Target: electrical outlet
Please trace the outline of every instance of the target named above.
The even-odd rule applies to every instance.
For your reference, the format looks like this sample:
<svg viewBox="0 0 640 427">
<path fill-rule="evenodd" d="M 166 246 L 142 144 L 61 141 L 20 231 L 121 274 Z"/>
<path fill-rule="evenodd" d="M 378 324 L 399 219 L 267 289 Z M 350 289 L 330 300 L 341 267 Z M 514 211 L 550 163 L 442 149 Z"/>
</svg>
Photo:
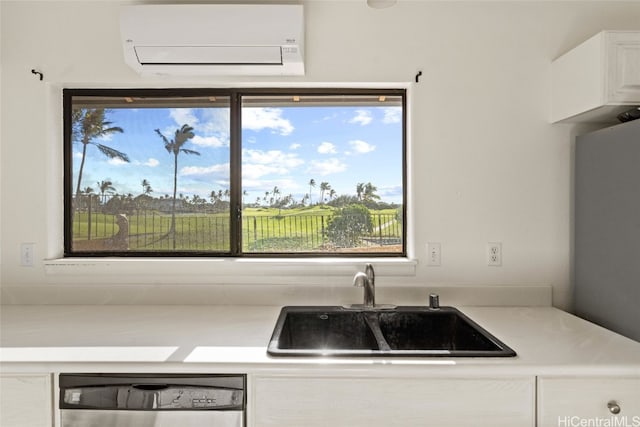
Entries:
<svg viewBox="0 0 640 427">
<path fill-rule="evenodd" d="M 502 246 L 500 242 L 489 242 L 487 245 L 487 266 L 502 266 Z"/>
<path fill-rule="evenodd" d="M 432 266 L 441 266 L 441 244 L 436 242 L 429 242 L 427 244 L 428 260 L 427 265 Z"/>
<path fill-rule="evenodd" d="M 21 266 L 28 267 L 32 267 L 34 264 L 34 251 L 35 243 L 22 243 L 20 248 Z"/>
</svg>

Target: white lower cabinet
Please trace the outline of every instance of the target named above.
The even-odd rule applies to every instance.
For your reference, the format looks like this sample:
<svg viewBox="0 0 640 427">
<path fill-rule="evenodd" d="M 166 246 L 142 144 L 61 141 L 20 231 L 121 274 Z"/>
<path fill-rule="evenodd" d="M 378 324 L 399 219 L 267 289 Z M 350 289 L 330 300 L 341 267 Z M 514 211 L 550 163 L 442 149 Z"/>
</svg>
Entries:
<svg viewBox="0 0 640 427">
<path fill-rule="evenodd" d="M 293 377 L 277 376 L 255 376 L 253 380 L 253 403 L 250 409 L 250 425 L 257 427 L 326 427 L 453 426 L 530 427 L 535 425 L 535 377 L 487 379 L 479 378 L 432 379 L 423 377 L 393 378 L 361 378 L 298 376 Z"/>
<path fill-rule="evenodd" d="M 381 377 L 283 374 L 264 374 L 250 375 L 248 425 L 254 427 L 418 427 L 431 426 L 550 427 L 605 426 L 640 427 L 640 377 L 537 377 L 532 376 L 491 378 L 431 378 L 424 376 Z M 53 427 L 53 394 L 51 374 L 14 374 L 2 373 L 0 377 L 0 427 Z"/>
<path fill-rule="evenodd" d="M 592 378 L 538 377 L 538 427 L 607 426 L 640 427 L 640 378 L 616 378 L 604 377 Z"/>
<path fill-rule="evenodd" d="M 51 427 L 53 423 L 52 404 L 53 399 L 52 390 L 51 374 L 0 374 L 0 427 Z"/>
</svg>

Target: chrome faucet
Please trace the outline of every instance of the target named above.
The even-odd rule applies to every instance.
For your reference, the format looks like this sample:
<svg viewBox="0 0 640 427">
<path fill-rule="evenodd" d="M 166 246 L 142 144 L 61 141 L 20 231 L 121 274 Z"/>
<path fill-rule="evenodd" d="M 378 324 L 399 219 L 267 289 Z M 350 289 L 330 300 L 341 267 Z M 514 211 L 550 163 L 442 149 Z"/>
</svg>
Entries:
<svg viewBox="0 0 640 427">
<path fill-rule="evenodd" d="M 357 287 L 364 287 L 364 308 L 375 308 L 375 275 L 374 270 L 372 264 L 367 263 L 365 267 L 365 272 L 358 272 L 354 277 L 353 281 L 353 285 Z"/>
</svg>

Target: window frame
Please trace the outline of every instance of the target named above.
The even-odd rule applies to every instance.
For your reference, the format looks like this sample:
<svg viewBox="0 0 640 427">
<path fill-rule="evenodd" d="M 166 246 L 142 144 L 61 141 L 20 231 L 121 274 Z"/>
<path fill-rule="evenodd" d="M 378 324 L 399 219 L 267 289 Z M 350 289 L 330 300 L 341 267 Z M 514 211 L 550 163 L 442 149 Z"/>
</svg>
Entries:
<svg viewBox="0 0 640 427">
<path fill-rule="evenodd" d="M 282 259 L 289 258 L 407 258 L 407 215 L 409 208 L 408 192 L 407 125 L 407 88 L 284 88 L 209 88 L 113 89 L 109 88 L 83 89 L 66 88 L 62 90 L 63 106 L 63 224 L 63 258 L 103 258 L 107 257 L 126 258 L 184 258 L 188 257 L 233 259 L 252 258 Z M 242 96 L 269 96 L 325 96 L 329 95 L 352 96 L 397 96 L 401 97 L 402 113 L 402 207 L 402 250 L 398 252 L 260 252 L 242 252 Z M 79 96 L 130 97 L 199 97 L 210 96 L 229 97 L 230 121 L 229 161 L 232 166 L 230 172 L 230 209 L 229 213 L 230 229 L 229 236 L 231 245 L 227 252 L 192 251 L 74 251 L 72 247 L 73 237 L 72 227 L 73 171 L 72 109 L 74 97 Z"/>
</svg>

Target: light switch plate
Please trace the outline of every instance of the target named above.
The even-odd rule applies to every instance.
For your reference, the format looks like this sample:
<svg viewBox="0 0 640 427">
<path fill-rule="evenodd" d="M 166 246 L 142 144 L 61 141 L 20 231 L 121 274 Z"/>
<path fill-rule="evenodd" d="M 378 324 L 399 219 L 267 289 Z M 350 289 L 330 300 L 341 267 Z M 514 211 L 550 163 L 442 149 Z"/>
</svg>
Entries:
<svg viewBox="0 0 640 427">
<path fill-rule="evenodd" d="M 430 266 L 441 266 L 441 244 L 438 242 L 428 242 L 427 245 L 427 252 L 428 256 L 427 265 Z"/>
</svg>

